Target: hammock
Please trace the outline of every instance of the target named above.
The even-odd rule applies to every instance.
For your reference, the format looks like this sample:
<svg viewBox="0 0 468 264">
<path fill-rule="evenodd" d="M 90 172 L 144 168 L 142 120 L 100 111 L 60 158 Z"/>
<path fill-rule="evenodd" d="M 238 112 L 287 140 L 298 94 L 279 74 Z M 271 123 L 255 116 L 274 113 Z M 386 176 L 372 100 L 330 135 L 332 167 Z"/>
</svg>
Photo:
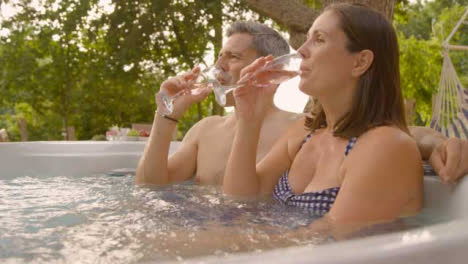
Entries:
<svg viewBox="0 0 468 264">
<path fill-rule="evenodd" d="M 457 75 L 453 64 L 449 55 L 449 50 L 468 50 L 468 46 L 450 45 L 448 43 L 451 38 L 459 27 L 465 20 L 468 14 L 468 8 L 462 17 L 443 44 L 444 49 L 443 58 L 443 63 L 438 92 L 433 101 L 433 109 L 430 127 L 440 132 L 448 137 L 456 137 L 462 139 L 468 140 L 468 90 L 463 87 Z"/>
</svg>

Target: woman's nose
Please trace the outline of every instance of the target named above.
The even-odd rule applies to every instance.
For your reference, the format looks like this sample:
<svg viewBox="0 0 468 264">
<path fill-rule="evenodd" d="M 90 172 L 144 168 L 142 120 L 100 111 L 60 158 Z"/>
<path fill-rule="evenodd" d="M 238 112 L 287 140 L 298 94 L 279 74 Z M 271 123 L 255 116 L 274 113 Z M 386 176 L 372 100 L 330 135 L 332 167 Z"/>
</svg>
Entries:
<svg viewBox="0 0 468 264">
<path fill-rule="evenodd" d="M 308 53 L 306 47 L 305 49 L 305 44 L 307 43 L 305 43 L 298 48 L 300 49 L 297 49 L 297 53 L 299 53 L 302 57 L 303 58 L 307 58 Z"/>
</svg>

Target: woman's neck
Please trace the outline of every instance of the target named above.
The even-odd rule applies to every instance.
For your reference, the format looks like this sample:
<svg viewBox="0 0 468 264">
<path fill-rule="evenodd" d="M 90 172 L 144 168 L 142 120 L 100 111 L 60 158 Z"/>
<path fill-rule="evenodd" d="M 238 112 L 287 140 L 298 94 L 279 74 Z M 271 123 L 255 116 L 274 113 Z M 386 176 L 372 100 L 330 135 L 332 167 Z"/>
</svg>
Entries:
<svg viewBox="0 0 468 264">
<path fill-rule="evenodd" d="M 334 129 L 336 125 L 351 109 L 352 104 L 353 100 L 353 93 L 356 89 L 346 89 L 343 93 L 338 96 L 332 96 L 325 98 L 319 98 L 319 101 L 321 104 L 326 117 L 327 127 L 331 129 Z"/>
</svg>

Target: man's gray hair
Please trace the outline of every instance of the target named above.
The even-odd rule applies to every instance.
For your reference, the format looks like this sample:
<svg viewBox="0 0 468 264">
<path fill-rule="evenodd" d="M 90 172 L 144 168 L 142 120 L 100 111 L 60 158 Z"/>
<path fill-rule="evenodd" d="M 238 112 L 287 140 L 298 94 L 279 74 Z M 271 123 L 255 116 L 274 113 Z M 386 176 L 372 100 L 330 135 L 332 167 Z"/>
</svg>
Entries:
<svg viewBox="0 0 468 264">
<path fill-rule="evenodd" d="M 252 48 L 257 51 L 258 56 L 263 56 L 272 55 L 276 57 L 289 53 L 289 46 L 287 42 L 278 32 L 271 28 L 267 26 L 257 22 L 251 21 L 237 21 L 232 24 L 228 29 L 226 33 L 227 37 L 229 37 L 237 33 L 245 33 L 249 34 L 253 36 L 252 43 Z"/>
</svg>

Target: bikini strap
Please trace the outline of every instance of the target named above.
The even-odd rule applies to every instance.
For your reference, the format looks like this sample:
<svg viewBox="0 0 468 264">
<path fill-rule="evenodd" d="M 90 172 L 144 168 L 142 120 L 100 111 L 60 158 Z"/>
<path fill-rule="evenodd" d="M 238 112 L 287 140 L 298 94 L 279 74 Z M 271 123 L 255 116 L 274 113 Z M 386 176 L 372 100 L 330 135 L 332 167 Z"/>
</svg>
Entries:
<svg viewBox="0 0 468 264">
<path fill-rule="evenodd" d="M 353 137 L 349 139 L 348 143 L 345 148 L 345 152 L 344 154 L 346 157 L 354 146 L 357 140 L 357 137 Z M 301 145 L 299 149 L 301 149 L 304 144 L 310 139 L 314 131 L 311 131 L 305 138 L 302 142 Z"/>
<path fill-rule="evenodd" d="M 314 131 L 311 131 L 305 138 L 302 142 L 299 149 L 301 149 L 304 144 L 309 140 L 312 135 Z"/>
<path fill-rule="evenodd" d="M 346 146 L 344 156 L 347 156 L 355 144 L 357 140 L 357 137 L 353 137 L 351 138 L 350 138 L 347 145 Z"/>
</svg>

